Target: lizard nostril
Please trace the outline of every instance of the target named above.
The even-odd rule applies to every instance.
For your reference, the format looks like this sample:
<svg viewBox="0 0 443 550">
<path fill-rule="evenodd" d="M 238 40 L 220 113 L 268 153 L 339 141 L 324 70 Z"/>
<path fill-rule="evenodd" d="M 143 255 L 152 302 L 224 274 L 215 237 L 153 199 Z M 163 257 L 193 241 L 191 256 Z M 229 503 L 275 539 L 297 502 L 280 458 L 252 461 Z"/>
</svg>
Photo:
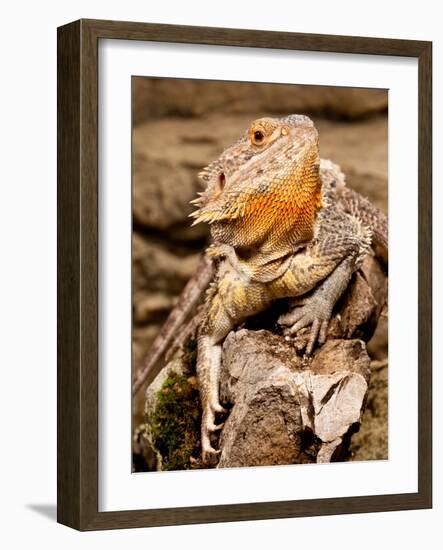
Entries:
<svg viewBox="0 0 443 550">
<path fill-rule="evenodd" d="M 219 175 L 219 183 L 222 190 L 224 186 L 226 180 L 225 175 L 222 171 Z"/>
</svg>

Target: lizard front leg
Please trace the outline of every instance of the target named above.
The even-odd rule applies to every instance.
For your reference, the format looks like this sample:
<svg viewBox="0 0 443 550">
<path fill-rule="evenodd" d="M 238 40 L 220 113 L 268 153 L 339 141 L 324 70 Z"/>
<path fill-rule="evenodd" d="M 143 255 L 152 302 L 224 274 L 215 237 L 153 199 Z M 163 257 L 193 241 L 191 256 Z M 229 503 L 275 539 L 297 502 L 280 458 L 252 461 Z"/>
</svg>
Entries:
<svg viewBox="0 0 443 550">
<path fill-rule="evenodd" d="M 198 352 L 197 369 L 202 407 L 201 439 L 202 455 L 203 463 L 210 464 L 220 451 L 213 448 L 210 438 L 211 433 L 222 429 L 223 424 L 216 424 L 215 418 L 217 413 L 224 413 L 226 411 L 219 401 L 219 386 L 221 362 L 221 344 L 214 342 L 211 336 L 205 335 L 201 335 L 198 340 Z"/>
<path fill-rule="evenodd" d="M 209 299 L 207 306 L 207 316 L 201 328 L 198 340 L 197 373 L 199 384 L 202 407 L 201 439 L 202 457 L 204 464 L 212 464 L 220 451 L 213 448 L 210 434 L 223 428 L 223 424 L 216 424 L 216 414 L 227 412 L 219 402 L 219 386 L 221 363 L 221 344 L 223 339 L 233 327 L 233 322 L 224 307 L 220 296 L 216 291 Z"/>
<path fill-rule="evenodd" d="M 327 330 L 334 306 L 348 285 L 355 267 L 355 259 L 352 254 L 343 260 L 325 280 L 308 295 L 299 297 L 295 299 L 295 309 L 286 314 L 282 315 L 278 320 L 279 324 L 290 327 L 289 332 L 294 335 L 301 329 L 311 326 L 308 342 L 306 348 L 306 354 L 311 355 L 316 341 L 321 345 L 325 343 L 327 334 Z"/>
<path fill-rule="evenodd" d="M 220 263 L 216 279 L 208 292 L 206 304 L 206 316 L 199 333 L 198 344 L 197 370 L 203 411 L 201 431 L 202 455 L 205 464 L 211 464 L 219 452 L 212 447 L 210 439 L 211 433 L 222 428 L 222 424 L 216 424 L 215 418 L 217 413 L 227 412 L 219 403 L 219 384 L 221 364 L 221 346 L 222 342 L 229 332 L 242 320 L 262 310 L 270 304 L 272 298 L 266 285 L 261 283 L 253 283 L 237 271 L 228 261 Z"/>
</svg>

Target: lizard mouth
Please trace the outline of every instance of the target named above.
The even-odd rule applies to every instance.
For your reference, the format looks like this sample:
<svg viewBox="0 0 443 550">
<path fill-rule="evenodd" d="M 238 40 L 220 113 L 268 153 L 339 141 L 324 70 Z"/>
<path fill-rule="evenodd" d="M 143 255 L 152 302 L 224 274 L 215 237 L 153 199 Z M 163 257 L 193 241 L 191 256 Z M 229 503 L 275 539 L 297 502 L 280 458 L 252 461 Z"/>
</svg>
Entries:
<svg viewBox="0 0 443 550">
<path fill-rule="evenodd" d="M 226 181 L 226 177 L 224 172 L 220 172 L 215 182 L 214 189 L 211 195 L 211 200 L 213 201 L 219 198 L 223 191 L 225 187 Z"/>
</svg>

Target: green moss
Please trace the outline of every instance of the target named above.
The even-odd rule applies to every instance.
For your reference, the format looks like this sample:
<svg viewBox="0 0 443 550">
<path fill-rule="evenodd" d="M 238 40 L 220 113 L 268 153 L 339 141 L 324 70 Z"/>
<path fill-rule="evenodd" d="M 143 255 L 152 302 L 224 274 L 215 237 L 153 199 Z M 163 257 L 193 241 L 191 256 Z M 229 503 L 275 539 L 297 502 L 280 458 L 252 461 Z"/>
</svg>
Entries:
<svg viewBox="0 0 443 550">
<path fill-rule="evenodd" d="M 197 341 L 193 338 L 189 338 L 184 345 L 183 354 L 182 359 L 185 366 L 190 373 L 195 374 L 196 372 L 197 348 Z"/>
<path fill-rule="evenodd" d="M 157 405 L 149 420 L 154 444 L 162 456 L 163 460 L 163 470 L 175 470 L 190 469 L 193 465 L 190 458 L 198 458 L 200 451 L 200 438 L 201 408 L 197 381 L 195 376 L 172 373 L 165 381 L 157 395 Z M 191 362 L 191 358 L 187 359 Z"/>
</svg>

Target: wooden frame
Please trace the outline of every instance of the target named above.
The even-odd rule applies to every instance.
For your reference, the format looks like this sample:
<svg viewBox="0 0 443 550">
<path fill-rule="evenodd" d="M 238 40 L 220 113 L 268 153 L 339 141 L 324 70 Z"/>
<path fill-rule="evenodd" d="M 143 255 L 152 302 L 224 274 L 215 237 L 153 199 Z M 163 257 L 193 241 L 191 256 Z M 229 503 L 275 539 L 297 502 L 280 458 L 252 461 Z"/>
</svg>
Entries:
<svg viewBox="0 0 443 550">
<path fill-rule="evenodd" d="M 80 20 L 58 28 L 58 521 L 76 529 L 87 530 L 246 520 L 428 508 L 432 507 L 432 404 L 431 400 L 432 314 L 432 222 L 431 217 L 432 195 L 432 46 L 431 42 L 321 35 L 89 20 Z M 419 72 L 419 360 L 418 392 L 419 414 L 418 438 L 418 493 L 292 501 L 111 512 L 98 512 L 98 344 L 97 261 L 98 255 L 97 222 L 98 200 L 97 182 L 98 146 L 98 40 L 117 39 L 187 43 L 413 57 L 418 58 Z"/>
</svg>

